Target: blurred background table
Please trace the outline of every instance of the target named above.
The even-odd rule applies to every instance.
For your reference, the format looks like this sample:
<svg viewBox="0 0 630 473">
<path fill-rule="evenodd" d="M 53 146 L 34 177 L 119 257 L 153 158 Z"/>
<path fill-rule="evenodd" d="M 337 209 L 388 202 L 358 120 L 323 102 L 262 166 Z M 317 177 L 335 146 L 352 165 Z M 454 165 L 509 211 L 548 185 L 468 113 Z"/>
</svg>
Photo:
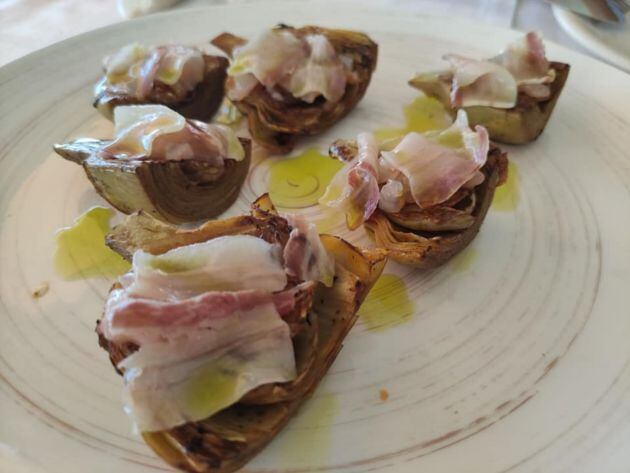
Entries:
<svg viewBox="0 0 630 473">
<path fill-rule="evenodd" d="M 0 66 L 36 50 L 69 37 L 100 27 L 125 20 L 117 10 L 116 0 L 0 0 Z M 586 54 L 591 54 L 567 35 L 557 23 L 548 4 L 542 0 L 344 0 L 363 6 L 374 6 L 400 10 L 407 13 L 466 17 L 470 19 L 505 27 L 511 27 L 522 31 L 535 30 L 542 32 L 545 38 Z M 184 0 L 171 8 L 190 8 L 221 3 L 232 3 L 263 0 Z M 301 0 L 285 0 L 290 4 Z"/>
</svg>

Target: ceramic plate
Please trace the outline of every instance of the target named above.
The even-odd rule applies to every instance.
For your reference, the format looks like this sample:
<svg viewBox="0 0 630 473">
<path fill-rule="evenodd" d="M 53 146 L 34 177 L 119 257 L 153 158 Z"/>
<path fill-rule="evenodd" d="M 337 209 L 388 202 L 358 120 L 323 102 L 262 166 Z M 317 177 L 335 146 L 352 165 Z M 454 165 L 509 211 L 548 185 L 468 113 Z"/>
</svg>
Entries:
<svg viewBox="0 0 630 473">
<path fill-rule="evenodd" d="M 630 29 L 628 22 L 618 25 L 613 25 L 595 21 L 558 6 L 552 6 L 554 16 L 565 31 L 579 43 L 593 53 L 612 64 L 630 72 Z"/>
<path fill-rule="evenodd" d="M 283 432 L 245 468 L 248 472 L 358 471 L 434 472 L 622 472 L 630 466 L 630 319 L 627 306 L 630 283 L 630 94 L 630 76 L 601 63 L 550 44 L 548 56 L 572 64 L 571 76 L 545 133 L 532 145 L 507 148 L 513 163 L 511 185 L 489 214 L 478 237 L 466 251 L 438 270 L 420 272 L 390 263 L 336 361 L 315 394 Z M 354 28 L 368 32 L 379 44 L 379 64 L 365 99 L 344 121 L 324 135 L 302 145 L 324 149 L 336 137 L 354 137 L 358 131 L 402 124 L 404 107 L 418 94 L 405 84 L 414 72 L 443 66 L 440 57 L 449 51 L 488 57 L 519 33 L 464 22 L 305 3 L 298 8 L 275 4 L 228 6 L 163 14 L 98 30 L 55 45 L 0 68 L 0 471 L 144 473 L 171 470 L 133 434 L 121 406 L 121 382 L 97 343 L 94 327 L 113 277 L 96 266 L 67 281 L 55 270 L 56 232 L 94 205 L 103 205 L 79 167 L 52 155 L 50 144 L 81 135 L 108 136 L 112 127 L 91 108 L 91 87 L 99 74 L 101 57 L 122 45 L 136 40 L 152 43 L 171 41 L 201 44 L 226 29 L 248 37 L 278 22 Z M 257 160 L 240 197 L 229 213 L 245 212 L 252 198 L 266 189 L 270 164 Z M 369 244 L 362 230 L 351 233 L 334 223 L 327 228 L 356 243 Z M 327 222 L 316 206 L 302 210 L 323 225 Z M 48 292 L 37 299 L 32 292 L 48 285 Z"/>
</svg>

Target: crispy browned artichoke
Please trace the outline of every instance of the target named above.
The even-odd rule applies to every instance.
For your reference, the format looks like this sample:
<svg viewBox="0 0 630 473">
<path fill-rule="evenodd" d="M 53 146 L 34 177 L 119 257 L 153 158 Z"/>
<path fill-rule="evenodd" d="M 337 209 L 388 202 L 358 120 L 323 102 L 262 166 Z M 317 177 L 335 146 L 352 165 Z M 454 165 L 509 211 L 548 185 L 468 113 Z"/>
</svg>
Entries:
<svg viewBox="0 0 630 473">
<path fill-rule="evenodd" d="M 364 225 L 368 233 L 378 246 L 387 250 L 390 258 L 403 264 L 425 269 L 436 267 L 446 262 L 465 248 L 474 238 L 478 232 L 492 201 L 496 187 L 504 183 L 507 178 L 507 155 L 496 147 L 492 147 L 488 155 L 486 164 L 481 170 L 485 176 L 484 182 L 471 190 L 460 190 L 445 203 L 426 209 L 421 209 L 415 205 L 408 205 L 397 213 L 388 214 L 378 209 Z"/>
<path fill-rule="evenodd" d="M 523 144 L 533 141 L 542 133 L 549 119 L 566 81 L 571 67 L 567 64 L 558 62 L 551 62 L 549 66 L 555 70 L 555 79 L 550 85 L 551 93 L 548 99 L 537 100 L 523 93 L 519 93 L 516 106 L 510 109 L 502 109 L 485 106 L 477 106 L 465 107 L 470 125 L 482 125 L 487 128 L 491 139 L 499 142 L 511 144 Z M 452 108 L 450 98 L 452 75 L 446 74 L 421 74 L 408 81 L 411 86 L 440 101 L 454 116 L 457 110 Z"/>
<path fill-rule="evenodd" d="M 226 160 L 223 168 L 217 168 L 204 161 L 198 160 L 168 161 L 121 160 L 104 158 L 97 153 L 105 144 L 103 140 L 81 139 L 69 143 L 54 145 L 54 150 L 62 157 L 81 165 L 97 192 L 118 210 L 127 214 L 142 210 L 155 217 L 173 223 L 192 222 L 215 217 L 230 207 L 237 197 L 248 172 L 251 156 L 251 140 L 239 139 L 245 151 L 245 157 L 242 161 Z"/>
<path fill-rule="evenodd" d="M 205 69 L 204 78 L 183 100 L 173 94 L 167 85 L 158 83 L 147 100 L 140 100 L 135 96 L 115 91 L 108 87 L 105 78 L 101 79 L 95 88 L 95 98 L 93 104 L 107 119 L 113 119 L 113 111 L 116 106 L 122 105 L 158 104 L 167 106 L 187 118 L 204 121 L 208 121 L 215 113 L 223 100 L 226 75 L 228 64 L 227 58 L 203 54 Z"/>
<path fill-rule="evenodd" d="M 338 102 L 329 103 L 321 97 L 311 104 L 296 99 L 284 101 L 276 100 L 260 83 L 245 99 L 234 102 L 240 111 L 247 115 L 250 133 L 254 140 L 266 148 L 276 152 L 287 152 L 291 150 L 299 136 L 319 134 L 336 123 L 353 109 L 365 93 L 377 64 L 378 46 L 365 34 L 353 31 L 332 29 L 310 26 L 295 28 L 281 24 L 276 28 L 289 30 L 299 37 L 314 34 L 324 34 L 338 53 L 352 57 L 353 63 L 352 69 L 356 77 L 347 83 L 345 93 Z M 248 41 L 228 33 L 223 33 L 212 40 L 213 44 L 230 56 L 235 47 L 245 44 Z M 230 79 L 228 78 L 226 88 L 230 89 Z"/>
<path fill-rule="evenodd" d="M 336 260 L 336 275 L 332 288 L 317 284 L 313 294 L 304 296 L 309 301 L 306 317 L 301 317 L 303 329 L 296 331 L 293 339 L 299 376 L 293 382 L 264 385 L 247 394 L 240 402 L 203 421 L 189 423 L 165 431 L 143 434 L 144 439 L 153 450 L 172 466 L 194 473 L 231 472 L 241 467 L 260 451 L 285 425 L 306 398 L 310 396 L 336 357 L 348 332 L 356 321 L 358 308 L 385 266 L 385 252 L 381 250 L 361 250 L 334 236 L 322 235 L 322 242 Z M 176 247 L 206 240 L 224 235 L 245 234 L 257 236 L 271 242 L 286 243 L 290 230 L 287 221 L 277 215 L 267 195 L 254 202 L 251 215 L 209 222 L 194 230 L 184 230 L 158 221 L 142 213 L 130 216 L 107 237 L 108 245 L 127 258 L 138 248 L 158 255 Z M 107 350 L 114 365 L 138 348 L 131 344 L 121 345 L 112 344 L 99 334 L 99 343 Z"/>
</svg>

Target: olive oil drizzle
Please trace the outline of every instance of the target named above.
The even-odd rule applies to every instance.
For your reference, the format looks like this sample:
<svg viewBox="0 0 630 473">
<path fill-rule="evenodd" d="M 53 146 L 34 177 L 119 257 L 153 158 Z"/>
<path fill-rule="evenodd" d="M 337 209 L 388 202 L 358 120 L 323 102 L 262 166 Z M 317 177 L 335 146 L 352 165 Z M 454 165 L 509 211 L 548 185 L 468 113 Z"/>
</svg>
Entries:
<svg viewBox="0 0 630 473">
<path fill-rule="evenodd" d="M 77 218 L 71 226 L 59 230 L 56 235 L 56 241 L 57 245 L 54 260 L 55 270 L 63 279 L 72 280 L 97 277 L 114 278 L 123 274 L 130 269 L 130 264 L 105 245 L 105 236 L 110 228 L 109 222 L 114 212 L 110 209 L 102 207 L 93 207 Z"/>
<path fill-rule="evenodd" d="M 510 160 L 508 166 L 508 176 L 506 182 L 502 185 L 496 188 L 492 204 L 492 209 L 497 211 L 506 212 L 514 211 L 517 207 L 520 199 L 519 190 L 519 174 L 518 169 L 513 160 Z"/>
<path fill-rule="evenodd" d="M 302 465 L 314 466 L 323 462 L 329 457 L 332 444 L 331 427 L 335 417 L 340 410 L 338 396 L 332 392 L 319 394 L 305 403 L 300 409 L 299 415 L 293 420 L 289 430 L 285 431 L 282 435 L 282 448 L 279 453 L 283 463 L 289 464 L 298 463 Z"/>
<path fill-rule="evenodd" d="M 344 164 L 323 154 L 318 149 L 310 148 L 295 156 L 280 160 L 271 165 L 268 188 L 271 200 L 277 207 L 294 209 L 307 207 L 317 204 L 318 199 L 323 195 L 330 181 Z"/>
<path fill-rule="evenodd" d="M 360 309 L 359 314 L 364 325 L 369 331 L 383 331 L 406 322 L 410 320 L 414 312 L 414 304 L 409 298 L 406 286 L 403 279 L 393 274 L 383 274 L 374 285 Z"/>
<path fill-rule="evenodd" d="M 384 148 L 389 148 L 388 144 L 395 143 L 402 137 L 411 132 L 417 132 L 421 133 L 433 130 L 438 130 L 448 128 L 453 121 L 451 116 L 441 103 L 435 99 L 424 96 L 419 96 L 406 106 L 403 109 L 405 121 L 405 125 L 401 127 L 385 127 L 374 130 L 374 135 Z"/>
</svg>

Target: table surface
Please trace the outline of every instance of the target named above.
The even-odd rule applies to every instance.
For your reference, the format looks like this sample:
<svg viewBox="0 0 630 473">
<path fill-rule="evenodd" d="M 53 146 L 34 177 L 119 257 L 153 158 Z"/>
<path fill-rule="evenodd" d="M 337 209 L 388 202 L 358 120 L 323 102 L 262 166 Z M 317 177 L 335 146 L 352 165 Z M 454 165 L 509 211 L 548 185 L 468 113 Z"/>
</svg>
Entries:
<svg viewBox="0 0 630 473">
<path fill-rule="evenodd" d="M 91 0 L 87 2 L 83 0 L 0 0 L 0 66 L 19 58 L 29 53 L 69 37 L 124 20 L 120 15 L 116 7 L 116 0 Z M 509 27 L 524 31 L 533 30 L 541 31 L 546 38 L 580 52 L 590 54 L 563 31 L 553 17 L 550 6 L 542 0 L 478 0 L 474 2 L 466 0 L 346 0 L 363 5 L 378 6 L 419 14 L 467 17 L 487 22 L 498 26 Z M 238 3 L 246 1 L 264 1 L 262 0 L 185 0 L 172 8 L 191 8 L 219 3 Z M 293 3 L 297 0 L 286 0 Z"/>
</svg>

